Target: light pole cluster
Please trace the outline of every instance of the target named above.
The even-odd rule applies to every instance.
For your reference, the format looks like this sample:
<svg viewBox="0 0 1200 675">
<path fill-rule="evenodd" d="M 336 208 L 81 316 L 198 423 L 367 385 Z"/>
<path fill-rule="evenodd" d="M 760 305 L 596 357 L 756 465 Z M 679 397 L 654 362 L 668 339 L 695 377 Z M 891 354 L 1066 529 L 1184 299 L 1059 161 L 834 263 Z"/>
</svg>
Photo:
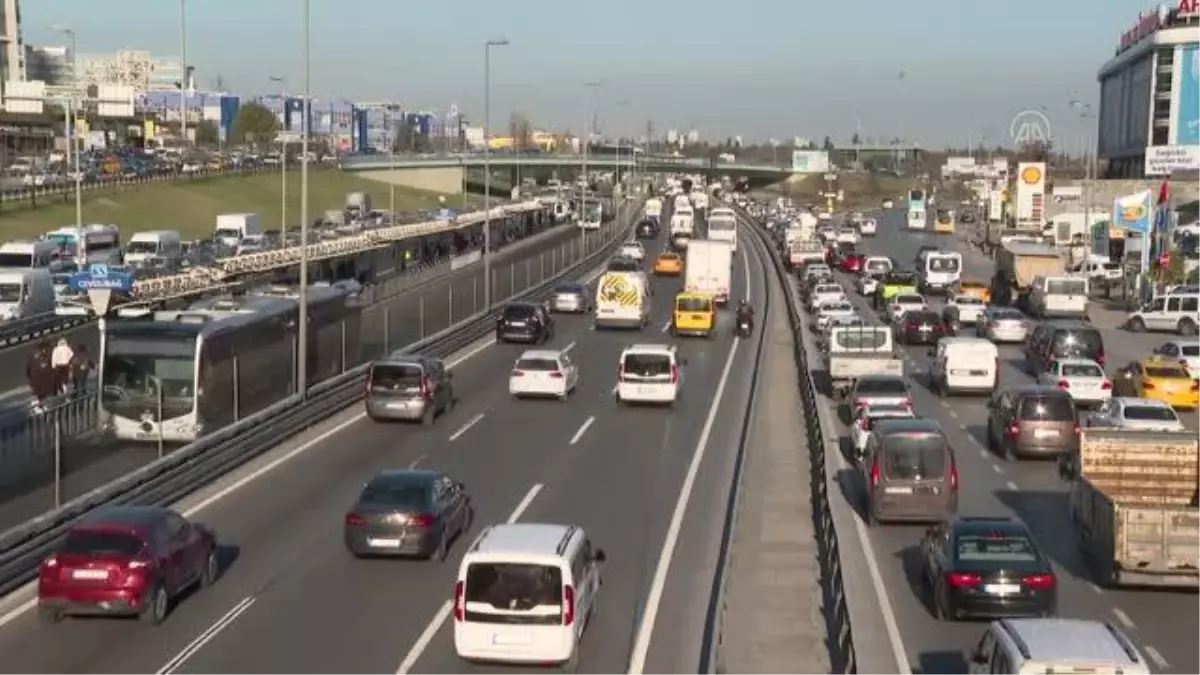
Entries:
<svg viewBox="0 0 1200 675">
<path fill-rule="evenodd" d="M 491 266 L 491 222 L 490 218 L 491 206 L 490 121 L 490 100 L 491 50 L 496 47 L 503 47 L 509 44 L 508 40 L 504 38 L 485 40 L 484 47 L 484 149 L 484 189 L 485 211 L 483 251 L 482 255 L 484 264 L 484 306 L 490 308 L 492 303 Z"/>
</svg>

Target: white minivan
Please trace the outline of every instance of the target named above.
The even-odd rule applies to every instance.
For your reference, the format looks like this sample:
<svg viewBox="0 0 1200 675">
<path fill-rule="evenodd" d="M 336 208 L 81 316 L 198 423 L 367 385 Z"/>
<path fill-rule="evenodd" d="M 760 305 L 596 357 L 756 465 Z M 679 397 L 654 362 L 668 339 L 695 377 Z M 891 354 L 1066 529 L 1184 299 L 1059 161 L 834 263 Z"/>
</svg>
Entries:
<svg viewBox="0 0 1200 675">
<path fill-rule="evenodd" d="M 998 347 L 990 341 L 980 337 L 943 337 L 930 352 L 933 358 L 930 367 L 932 389 L 941 396 L 957 393 L 989 393 L 995 389 L 998 383 L 999 361 Z"/>
<path fill-rule="evenodd" d="M 1057 317 L 1086 318 L 1089 301 L 1089 278 L 1084 275 L 1063 275 L 1059 276 L 1036 276 L 1032 282 L 1029 300 L 1029 307 L 1033 316 L 1040 318 Z"/>
<path fill-rule="evenodd" d="M 457 655 L 465 660 L 527 664 L 574 664 L 577 660 L 579 643 L 592 615 L 601 583 L 600 568 L 606 557 L 602 549 L 596 548 L 579 526 L 535 523 L 510 523 L 486 527 L 463 556 L 454 590 L 454 642 Z"/>
</svg>

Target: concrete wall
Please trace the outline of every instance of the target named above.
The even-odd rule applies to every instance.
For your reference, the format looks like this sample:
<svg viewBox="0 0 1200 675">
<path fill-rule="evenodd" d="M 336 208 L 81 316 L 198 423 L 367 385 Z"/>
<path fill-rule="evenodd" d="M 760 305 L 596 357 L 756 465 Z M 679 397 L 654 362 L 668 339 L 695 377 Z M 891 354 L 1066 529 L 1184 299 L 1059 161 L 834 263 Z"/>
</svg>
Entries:
<svg viewBox="0 0 1200 675">
<path fill-rule="evenodd" d="M 356 171 L 355 173 L 365 179 L 416 189 L 446 194 L 461 194 L 463 189 L 464 171 L 463 167 L 429 167 L 427 168 L 412 168 Z"/>
</svg>

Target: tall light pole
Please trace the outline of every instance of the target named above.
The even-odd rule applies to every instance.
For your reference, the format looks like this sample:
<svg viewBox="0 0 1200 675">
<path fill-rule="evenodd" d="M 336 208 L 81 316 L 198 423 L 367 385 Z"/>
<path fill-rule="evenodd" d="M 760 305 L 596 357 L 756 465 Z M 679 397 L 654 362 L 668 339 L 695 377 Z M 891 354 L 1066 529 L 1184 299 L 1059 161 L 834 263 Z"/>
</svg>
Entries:
<svg viewBox="0 0 1200 675">
<path fill-rule="evenodd" d="M 310 73 L 311 67 L 310 0 L 303 0 L 303 103 L 301 133 L 301 169 L 300 222 L 301 231 L 300 242 L 301 248 L 299 278 L 299 321 L 297 355 L 299 375 L 298 380 L 298 394 L 303 397 L 307 390 L 308 286 L 308 155 L 310 124 Z"/>
<path fill-rule="evenodd" d="M 1089 120 L 1095 117 L 1092 111 L 1092 106 L 1077 100 L 1069 101 L 1069 106 L 1080 111 L 1080 117 L 1085 128 L 1084 141 L 1082 149 L 1085 166 L 1084 190 L 1084 240 L 1086 248 L 1085 255 L 1091 255 L 1092 232 L 1091 213 L 1093 195 L 1092 190 L 1093 169 L 1090 134 L 1086 133 L 1090 128 Z M 1142 244 L 1147 245 L 1148 241 Z"/>
<path fill-rule="evenodd" d="M 187 41 L 186 18 L 186 0 L 180 0 L 180 28 L 182 77 L 180 89 L 180 134 L 181 142 L 186 145 L 187 141 L 186 97 L 189 87 L 190 74 L 187 62 Z"/>
<path fill-rule="evenodd" d="M 72 82 L 70 98 L 66 107 L 66 129 L 68 153 L 67 160 L 72 163 L 74 177 L 75 224 L 77 229 L 82 227 L 82 179 L 79 160 L 80 150 L 76 120 L 79 112 L 83 108 L 80 96 L 77 51 L 77 37 L 74 29 L 67 27 L 55 26 L 54 29 L 64 34 L 69 38 L 72 61 Z"/>
<path fill-rule="evenodd" d="M 621 140 L 618 132 L 615 137 L 616 139 L 616 144 L 615 148 L 616 152 L 616 168 L 614 174 L 614 187 L 620 185 L 621 171 Z M 619 100 L 614 102 L 615 107 L 624 107 L 628 106 L 630 102 L 627 100 Z"/>
<path fill-rule="evenodd" d="M 584 83 L 584 119 L 583 134 L 582 181 L 579 213 L 581 218 L 586 216 L 587 193 L 589 184 L 588 177 L 588 157 L 590 141 L 589 125 L 590 109 L 590 90 L 604 86 L 605 80 L 592 80 Z M 586 230 L 581 227 L 581 242 L 586 243 Z"/>
<path fill-rule="evenodd" d="M 490 309 L 492 303 L 491 272 L 491 223 L 490 219 L 491 201 L 490 130 L 490 56 L 492 48 L 505 46 L 509 44 L 507 38 L 500 38 L 485 41 L 484 46 L 484 164 L 485 211 L 483 255 L 484 267 L 484 306 Z"/>
<path fill-rule="evenodd" d="M 397 168 L 396 164 L 395 147 L 396 142 L 395 125 L 392 108 L 389 106 L 386 111 L 387 135 L 388 143 L 389 169 L 392 175 L 388 181 L 389 187 L 389 211 L 388 222 L 389 226 L 395 225 L 395 208 L 396 172 Z"/>
<path fill-rule="evenodd" d="M 286 129 L 284 129 L 281 151 L 281 226 L 280 241 L 286 243 L 287 223 L 287 150 Z M 269 81 L 280 84 L 280 94 L 284 120 L 287 116 L 286 78 L 282 76 L 269 76 Z"/>
</svg>

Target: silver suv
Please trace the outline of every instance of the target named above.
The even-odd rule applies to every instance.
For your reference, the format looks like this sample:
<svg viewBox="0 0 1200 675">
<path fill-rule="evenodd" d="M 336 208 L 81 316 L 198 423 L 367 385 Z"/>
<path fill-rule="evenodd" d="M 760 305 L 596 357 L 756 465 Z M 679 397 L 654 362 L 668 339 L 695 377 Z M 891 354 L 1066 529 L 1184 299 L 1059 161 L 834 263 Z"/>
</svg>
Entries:
<svg viewBox="0 0 1200 675">
<path fill-rule="evenodd" d="M 438 415 L 451 411 L 457 401 L 451 380 L 452 374 L 440 359 L 420 355 L 396 353 L 377 360 L 371 365 L 367 381 L 365 403 L 367 415 L 374 421 L 390 420 L 419 421 L 425 426 L 431 426 Z"/>
</svg>

